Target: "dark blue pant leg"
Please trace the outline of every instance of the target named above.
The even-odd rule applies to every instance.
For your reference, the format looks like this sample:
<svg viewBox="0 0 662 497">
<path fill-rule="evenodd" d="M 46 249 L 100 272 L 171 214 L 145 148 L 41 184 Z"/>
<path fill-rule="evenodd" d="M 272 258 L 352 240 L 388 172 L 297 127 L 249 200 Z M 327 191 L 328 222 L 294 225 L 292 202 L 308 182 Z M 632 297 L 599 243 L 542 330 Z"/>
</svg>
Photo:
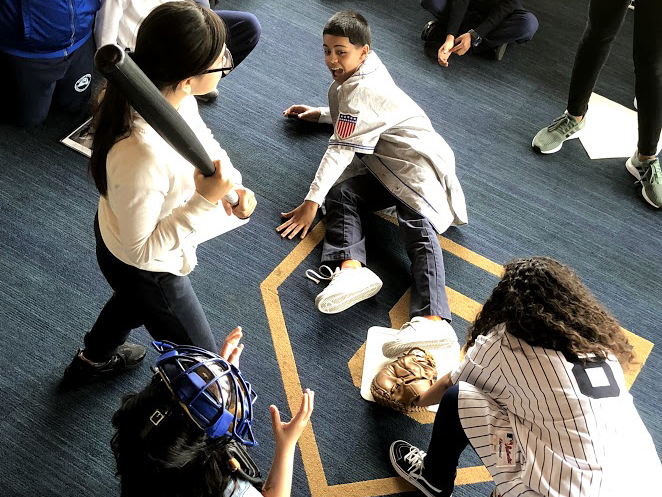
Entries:
<svg viewBox="0 0 662 497">
<path fill-rule="evenodd" d="M 8 80 L 6 85 L 12 96 L 9 102 L 11 110 L 10 119 L 19 126 L 33 126 L 39 124 L 45 120 L 53 103 L 67 111 L 76 112 L 82 109 L 89 101 L 91 92 L 90 87 L 94 50 L 94 41 L 92 35 L 88 40 L 71 54 L 66 57 L 52 58 L 28 58 L 2 54 L 2 70 L 6 72 Z"/>
<path fill-rule="evenodd" d="M 448 0 L 421 0 L 421 6 L 426 10 L 432 14 L 436 19 L 440 20 L 444 20 L 447 18 L 449 11 L 449 4 Z"/>
<path fill-rule="evenodd" d="M 88 40 L 70 55 L 65 59 L 66 69 L 64 76 L 57 82 L 53 98 L 53 103 L 59 108 L 69 112 L 79 112 L 84 109 L 90 100 L 91 94 L 91 85 L 93 70 L 93 60 L 95 52 L 95 43 L 92 35 Z"/>
<path fill-rule="evenodd" d="M 483 38 L 483 40 L 478 46 L 474 48 L 474 52 L 478 53 L 489 50 L 504 44 L 514 42 L 523 43 L 531 40 L 538 28 L 539 24 L 537 18 L 532 13 L 522 9 L 517 9 Z"/>
<path fill-rule="evenodd" d="M 224 20 L 229 32 L 229 37 L 227 46 L 231 53 L 235 67 L 239 65 L 250 53 L 255 47 L 260 39 L 261 31 L 261 26 L 258 19 L 251 13 L 245 12 L 222 10 L 216 10 L 216 14 Z"/>
<path fill-rule="evenodd" d="M 398 201 L 397 208 L 399 227 L 411 265 L 412 288 L 410 302 L 410 317 L 433 315 L 439 316 L 449 321 L 451 320 L 451 313 L 445 288 L 445 274 L 442 250 L 435 231 L 427 218 Z"/>
<path fill-rule="evenodd" d="M 85 356 L 93 361 L 101 362 L 110 358 L 115 352 L 117 347 L 126 341 L 131 330 L 144 324 L 152 337 L 156 340 L 168 340 L 178 344 L 194 345 L 218 353 L 218 349 L 205 314 L 192 287 L 188 277 L 159 272 L 145 271 L 123 263 L 112 255 L 103 242 L 95 218 L 95 234 L 97 242 L 97 259 L 101 270 L 114 292 L 102 310 L 94 326 L 85 336 Z"/>
<path fill-rule="evenodd" d="M 453 490 L 459 459 L 461 454 L 469 443 L 468 439 L 460 422 L 458 411 L 458 405 L 459 385 L 454 385 L 445 392 L 441 400 L 435 419 L 432 435 L 426 457 L 425 456 L 423 475 L 427 481 L 436 487 L 442 489 L 444 496 L 450 496 Z"/>
<path fill-rule="evenodd" d="M 322 263 L 331 263 L 350 259 L 357 260 L 366 265 L 365 237 L 363 233 L 361 217 L 369 212 L 377 211 L 394 205 L 397 201 L 386 188 L 370 173 L 350 178 L 334 186 L 327 195 L 325 200 L 326 216 L 325 221 L 326 233 L 323 246 L 322 257 Z"/>
<path fill-rule="evenodd" d="M 3 69 L 7 69 L 6 76 L 11 79 L 6 83 L 13 98 L 7 100 L 11 108 L 9 117 L 12 122 L 20 126 L 33 126 L 39 124 L 45 120 L 48 114 L 57 82 L 65 74 L 65 62 L 63 58 L 55 59 L 39 59 L 18 57 L 4 53 L 5 63 Z"/>
</svg>

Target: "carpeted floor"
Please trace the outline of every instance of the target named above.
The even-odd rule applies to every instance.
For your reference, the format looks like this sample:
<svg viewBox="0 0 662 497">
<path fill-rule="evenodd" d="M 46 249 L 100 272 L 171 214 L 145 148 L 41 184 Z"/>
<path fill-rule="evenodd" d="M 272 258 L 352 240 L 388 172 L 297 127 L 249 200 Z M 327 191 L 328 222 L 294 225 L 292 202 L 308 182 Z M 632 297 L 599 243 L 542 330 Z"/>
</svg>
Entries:
<svg viewBox="0 0 662 497">
<path fill-rule="evenodd" d="M 473 305 L 483 302 L 498 278 L 488 269 L 521 255 L 550 255 L 572 266 L 629 331 L 655 344 L 631 389 L 642 417 L 662 454 L 661 381 L 662 226 L 660 214 L 642 201 L 620 159 L 590 160 L 576 139 L 554 156 L 536 155 L 529 146 L 534 133 L 563 111 L 574 51 L 583 28 L 586 0 L 541 0 L 525 2 L 540 20 L 540 29 L 531 44 L 509 47 L 502 63 L 475 57 L 454 58 L 445 70 L 425 54 L 418 34 L 430 16 L 413 1 L 227 0 L 221 6 L 254 12 L 262 22 L 263 37 L 252 55 L 220 85 L 221 97 L 215 104 L 202 106 L 202 115 L 258 197 L 258 209 L 248 225 L 202 246 L 192 282 L 219 338 L 238 324 L 244 325 L 246 347 L 241 366 L 259 393 L 255 426 L 260 445 L 252 452 L 266 475 L 272 453 L 268 405 L 275 402 L 286 413 L 302 386 L 317 391 L 312 427 L 303 438 L 295 472 L 293 496 L 378 496 L 407 490 L 394 477 L 386 452 L 390 442 L 401 437 L 425 447 L 432 426 L 363 401 L 356 385 L 356 366 L 369 326 L 390 324 L 389 314 L 408 288 L 406 255 L 397 241 L 397 227 L 376 216 L 370 228 L 369 263 L 386 283 L 380 295 L 337 316 L 323 316 L 314 309 L 313 299 L 319 288 L 303 276 L 304 270 L 318 265 L 322 225 L 305 242 L 282 241 L 275 231 L 280 212 L 293 208 L 303 199 L 328 140 L 329 128 L 297 125 L 280 114 L 291 103 L 323 104 L 330 79 L 323 62 L 321 32 L 324 22 L 337 10 L 352 7 L 364 13 L 372 24 L 373 46 L 396 80 L 422 107 L 455 151 L 459 176 L 467 198 L 470 225 L 446 233 L 449 249 L 446 253 L 447 285 L 457 293 L 454 326 L 462 343 Z M 146 384 L 154 351 L 140 369 L 114 380 L 66 393 L 57 390 L 58 379 L 110 293 L 94 259 L 92 224 L 98 196 L 86 172 L 86 159 L 57 142 L 83 119 L 55 114 L 33 131 L 0 126 L 0 420 L 0 496 L 107 496 L 119 493 L 110 448 L 110 418 L 122 395 Z M 629 15 L 603 72 L 595 92 L 629 107 L 633 100 L 632 19 Z M 461 482 L 454 494 L 460 497 L 488 495 L 492 487 L 478 467 L 479 459 L 468 449 L 462 458 Z M 141 329 L 132 339 L 147 344 L 150 337 Z"/>
</svg>

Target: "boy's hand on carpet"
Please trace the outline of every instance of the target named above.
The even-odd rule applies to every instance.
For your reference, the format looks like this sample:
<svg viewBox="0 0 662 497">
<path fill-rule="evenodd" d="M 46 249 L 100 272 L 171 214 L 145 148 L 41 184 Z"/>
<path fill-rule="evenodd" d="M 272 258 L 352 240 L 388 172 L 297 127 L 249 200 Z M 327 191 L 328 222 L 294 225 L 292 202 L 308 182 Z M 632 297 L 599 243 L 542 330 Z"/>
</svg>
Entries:
<svg viewBox="0 0 662 497">
<path fill-rule="evenodd" d="M 306 389 L 302 396 L 301 405 L 297 413 L 290 421 L 285 423 L 281 421 L 279 412 L 277 407 L 273 405 L 270 406 L 273 433 L 276 446 L 288 449 L 293 449 L 302 433 L 307 425 L 314 408 L 314 390 Z"/>
<path fill-rule="evenodd" d="M 239 343 L 243 335 L 241 326 L 237 326 L 225 339 L 224 343 L 219 353 L 220 356 L 239 369 L 239 359 L 245 345 Z"/>
<path fill-rule="evenodd" d="M 321 112 L 319 108 L 302 105 L 292 105 L 282 113 L 285 117 L 289 117 L 296 118 L 312 122 L 319 122 Z"/>
<path fill-rule="evenodd" d="M 301 231 L 301 238 L 303 239 L 308 232 L 317 212 L 319 205 L 315 202 L 306 199 L 302 204 L 292 211 L 285 213 L 281 213 L 282 217 L 288 220 L 277 227 L 277 231 L 281 233 L 281 237 L 291 239 Z"/>
</svg>

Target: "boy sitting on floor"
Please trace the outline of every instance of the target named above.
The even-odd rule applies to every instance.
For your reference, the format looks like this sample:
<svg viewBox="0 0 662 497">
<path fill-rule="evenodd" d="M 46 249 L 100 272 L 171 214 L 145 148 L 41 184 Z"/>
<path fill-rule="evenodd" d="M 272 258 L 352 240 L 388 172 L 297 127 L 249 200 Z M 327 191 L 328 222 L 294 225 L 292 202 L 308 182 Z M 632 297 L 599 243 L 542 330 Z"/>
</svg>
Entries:
<svg viewBox="0 0 662 497">
<path fill-rule="evenodd" d="M 455 173 L 454 154 L 442 137 L 434 131 L 430 121 L 420 107 L 397 86 L 376 54 L 370 50 L 370 30 L 365 17 L 353 11 L 340 11 L 329 20 L 322 31 L 325 62 L 335 80 L 328 91 L 329 107 L 324 109 L 295 104 L 283 112 L 285 116 L 314 122 L 333 123 L 335 131 L 304 202 L 291 212 L 282 214 L 287 220 L 277 228 L 282 237 L 294 238 L 299 232 L 302 239 L 306 235 L 323 200 L 327 214 L 321 271 L 331 283 L 316 297 L 316 306 L 322 313 L 336 313 L 376 294 L 382 286 L 381 279 L 366 266 L 365 240 L 361 224 L 361 215 L 367 211 L 376 211 L 395 206 L 401 234 L 411 261 L 412 287 L 410 312 L 411 320 L 402 327 L 395 340 L 384 345 L 384 355 L 392 357 L 414 345 L 429 349 L 442 346 L 448 339 L 457 340 L 450 324 L 451 314 L 446 293 L 442 252 L 437 236 L 450 226 L 466 224 L 467 219 L 464 195 Z"/>
</svg>

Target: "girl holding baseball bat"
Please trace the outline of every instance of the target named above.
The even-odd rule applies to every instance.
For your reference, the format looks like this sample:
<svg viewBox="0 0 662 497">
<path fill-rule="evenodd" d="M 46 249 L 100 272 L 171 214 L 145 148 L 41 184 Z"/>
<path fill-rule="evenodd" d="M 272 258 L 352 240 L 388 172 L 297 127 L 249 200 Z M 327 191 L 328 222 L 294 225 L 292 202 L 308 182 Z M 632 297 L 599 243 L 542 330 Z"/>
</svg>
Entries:
<svg viewBox="0 0 662 497">
<path fill-rule="evenodd" d="M 90 165 L 91 174 L 101 196 L 94 224 L 98 264 L 113 292 L 94 325 L 84 338 L 85 348 L 77 353 L 63 375 L 66 384 L 85 382 L 95 378 L 114 375 L 137 366 L 147 351 L 143 346 L 126 342 L 131 330 L 143 325 L 155 339 L 197 346 L 211 351 L 218 350 L 207 319 L 187 276 L 196 266 L 196 247 L 206 227 L 229 221 L 228 216 L 249 217 L 257 204 L 253 192 L 241 185 L 241 176 L 200 117 L 194 96 L 207 93 L 217 86 L 219 79 L 232 70 L 231 55 L 226 46 L 226 30 L 222 20 L 210 10 L 188 2 L 171 2 L 157 7 L 142 22 L 137 36 L 135 52 L 130 56 L 193 130 L 214 162 L 216 173 L 206 178 L 163 140 L 149 124 L 131 108 L 125 95 L 111 83 L 106 84 L 94 115 L 94 140 Z M 240 202 L 232 208 L 223 198 L 234 187 Z"/>
</svg>

